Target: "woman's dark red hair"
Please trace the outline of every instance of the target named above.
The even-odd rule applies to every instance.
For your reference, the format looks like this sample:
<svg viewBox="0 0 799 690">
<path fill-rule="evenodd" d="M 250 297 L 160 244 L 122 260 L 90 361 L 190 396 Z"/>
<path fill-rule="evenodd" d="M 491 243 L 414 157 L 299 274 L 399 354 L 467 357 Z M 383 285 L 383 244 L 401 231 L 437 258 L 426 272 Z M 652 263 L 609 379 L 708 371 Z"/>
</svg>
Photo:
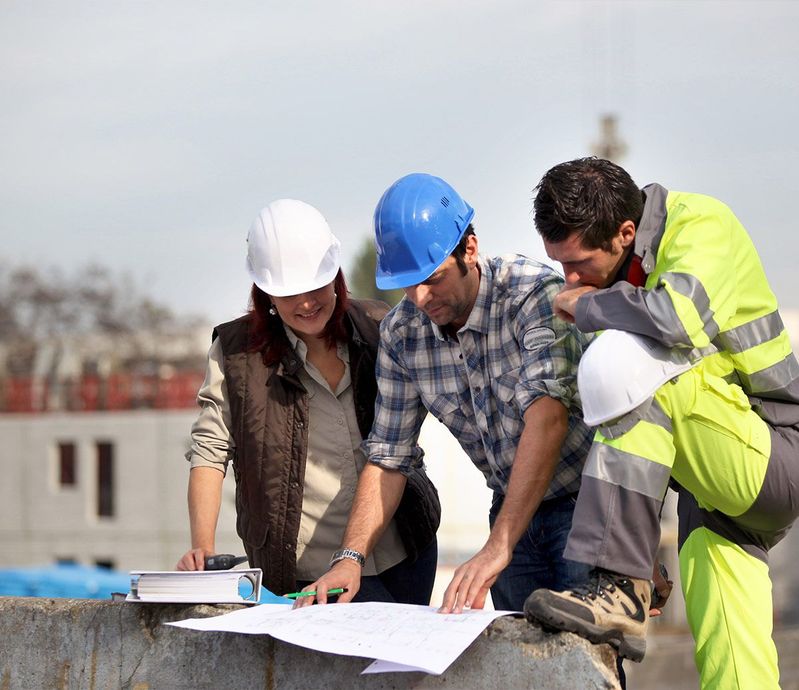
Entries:
<svg viewBox="0 0 799 690">
<path fill-rule="evenodd" d="M 291 348 L 279 315 L 270 315 L 269 310 L 272 305 L 271 297 L 253 284 L 251 291 L 250 308 L 248 314 L 250 318 L 250 327 L 248 351 L 253 352 L 262 351 L 264 365 L 269 366 L 276 365 Z M 349 337 L 345 322 L 345 315 L 348 305 L 348 293 L 343 273 L 340 268 L 333 281 L 334 289 L 337 297 L 334 309 L 321 335 L 332 350 L 338 342 L 344 341 Z"/>
</svg>

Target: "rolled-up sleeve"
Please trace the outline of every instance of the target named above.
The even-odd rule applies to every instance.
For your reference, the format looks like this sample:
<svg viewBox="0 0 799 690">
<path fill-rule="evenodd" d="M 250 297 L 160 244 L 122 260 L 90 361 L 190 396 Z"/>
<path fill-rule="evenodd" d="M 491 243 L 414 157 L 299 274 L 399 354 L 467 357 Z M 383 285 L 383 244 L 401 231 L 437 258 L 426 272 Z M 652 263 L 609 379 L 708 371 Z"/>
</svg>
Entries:
<svg viewBox="0 0 799 690">
<path fill-rule="evenodd" d="M 363 444 L 363 450 L 370 462 L 385 468 L 408 473 L 411 469 L 422 465 L 424 453 L 417 443 L 420 430 L 426 411 L 419 396 L 397 354 L 392 348 L 389 337 L 390 321 L 385 319 L 381 325 L 381 338 L 375 370 L 378 390 L 375 406 L 375 420 L 370 434 Z"/>
<path fill-rule="evenodd" d="M 216 339 L 209 350 L 206 375 L 204 382 L 198 393 L 197 399 L 201 409 L 200 413 L 191 430 L 191 446 L 185 457 L 191 463 L 191 467 L 212 467 L 226 474 L 227 465 L 235 452 L 235 443 L 230 432 L 231 419 L 226 385 L 222 365 L 223 354 L 220 343 Z"/>
<path fill-rule="evenodd" d="M 557 279 L 545 279 L 537 290 L 531 291 L 520 304 L 513 320 L 515 335 L 520 347 L 522 361 L 515 393 L 515 399 L 522 413 L 537 399 L 545 395 L 561 402 L 568 409 L 579 409 L 579 400 L 577 392 L 576 377 L 579 360 L 590 339 L 572 325 L 554 315 L 552 303 L 561 286 Z"/>
</svg>

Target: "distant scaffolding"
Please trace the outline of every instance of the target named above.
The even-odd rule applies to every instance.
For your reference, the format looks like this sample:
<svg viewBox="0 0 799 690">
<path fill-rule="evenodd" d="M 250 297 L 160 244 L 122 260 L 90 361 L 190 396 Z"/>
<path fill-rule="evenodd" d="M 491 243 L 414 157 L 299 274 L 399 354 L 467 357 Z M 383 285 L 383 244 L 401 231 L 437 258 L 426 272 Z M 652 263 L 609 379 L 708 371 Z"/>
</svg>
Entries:
<svg viewBox="0 0 799 690">
<path fill-rule="evenodd" d="M 196 395 L 205 378 L 202 371 L 173 372 L 165 375 L 125 373 L 111 374 L 105 377 L 89 375 L 59 380 L 30 377 L 10 377 L 0 380 L 0 413 L 33 413 L 67 411 L 117 411 L 143 409 L 188 409 L 196 406 Z"/>
<path fill-rule="evenodd" d="M 186 409 L 196 406 L 196 395 L 204 379 L 208 328 L 159 334 L 144 331 L 133 334 L 73 334 L 32 341 L 7 342 L 0 346 L 0 413 L 19 413 L 116 411 L 146 409 Z"/>
</svg>

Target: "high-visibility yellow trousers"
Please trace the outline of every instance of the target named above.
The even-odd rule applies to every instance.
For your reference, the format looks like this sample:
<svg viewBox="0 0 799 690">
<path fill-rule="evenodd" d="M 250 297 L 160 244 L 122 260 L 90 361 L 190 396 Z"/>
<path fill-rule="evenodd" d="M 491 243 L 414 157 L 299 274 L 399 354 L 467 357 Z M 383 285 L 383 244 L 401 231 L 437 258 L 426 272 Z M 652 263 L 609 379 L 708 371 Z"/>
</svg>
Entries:
<svg viewBox="0 0 799 690">
<path fill-rule="evenodd" d="M 792 487 L 799 487 L 799 430 L 792 427 L 774 429 L 756 414 L 741 388 L 711 374 L 701 364 L 661 387 L 646 404 L 611 426 L 598 429 L 586 466 L 565 557 L 637 578 L 650 578 L 660 535 L 659 516 L 670 479 L 680 486 L 680 567 L 689 623 L 696 641 L 696 660 L 703 688 L 778 688 L 777 653 L 771 638 L 772 622 L 771 584 L 768 572 L 767 551 L 783 536 L 799 512 L 799 490 L 794 497 Z"/>
</svg>

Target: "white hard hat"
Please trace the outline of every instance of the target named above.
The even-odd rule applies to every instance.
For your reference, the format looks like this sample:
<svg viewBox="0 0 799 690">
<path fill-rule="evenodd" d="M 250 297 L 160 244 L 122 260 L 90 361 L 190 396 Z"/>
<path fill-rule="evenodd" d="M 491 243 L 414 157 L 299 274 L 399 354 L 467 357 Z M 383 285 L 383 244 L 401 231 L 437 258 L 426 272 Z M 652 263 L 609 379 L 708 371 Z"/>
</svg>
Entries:
<svg viewBox="0 0 799 690">
<path fill-rule="evenodd" d="M 340 243 L 319 211 L 307 203 L 291 199 L 281 199 L 271 203 L 260 212 L 251 225 L 247 238 L 247 268 L 252 281 L 265 293 L 276 296 L 294 295 L 312 291 L 322 287 L 333 281 L 340 267 Z"/>
<path fill-rule="evenodd" d="M 598 426 L 619 418 L 643 404 L 660 386 L 694 366 L 684 352 L 669 348 L 650 338 L 627 332 L 607 329 L 590 344 L 579 363 L 577 379 L 585 423 L 589 426 Z"/>
</svg>

